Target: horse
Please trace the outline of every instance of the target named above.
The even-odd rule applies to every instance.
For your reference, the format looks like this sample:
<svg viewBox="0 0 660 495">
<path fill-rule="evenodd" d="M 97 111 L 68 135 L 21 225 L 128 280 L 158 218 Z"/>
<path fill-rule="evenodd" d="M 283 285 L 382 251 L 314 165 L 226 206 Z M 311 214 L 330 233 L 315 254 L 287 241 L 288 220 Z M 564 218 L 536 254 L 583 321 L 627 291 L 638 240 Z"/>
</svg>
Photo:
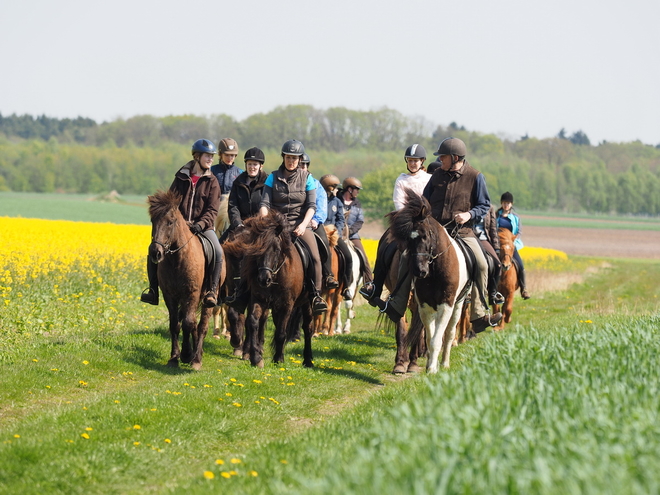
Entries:
<svg viewBox="0 0 660 495">
<path fill-rule="evenodd" d="M 285 217 L 275 210 L 270 210 L 267 216 L 256 216 L 245 220 L 245 234 L 225 243 L 225 251 L 232 256 L 243 256 L 241 276 L 247 283 L 250 295 L 246 325 L 246 336 L 251 364 L 260 368 L 264 367 L 263 350 L 265 325 L 271 309 L 275 330 L 272 343 L 274 350 L 273 362 L 278 363 L 284 362 L 284 346 L 288 337 L 296 331 L 301 319 L 304 336 L 303 367 L 313 367 L 311 342 L 312 338 L 312 318 L 311 297 L 305 283 L 305 267 L 302 259 L 291 238 L 292 230 Z"/>
<path fill-rule="evenodd" d="M 315 336 L 320 335 L 334 336 L 336 331 L 341 334 L 341 327 L 335 328 L 342 298 L 341 294 L 344 288 L 344 279 L 341 275 L 340 269 L 342 268 L 337 250 L 337 245 L 339 234 L 334 225 L 324 226 L 329 243 L 329 255 L 331 258 L 332 273 L 339 282 L 339 287 L 335 288 L 324 288 L 321 294 L 328 305 L 328 310 L 324 313 L 314 317 L 313 326 Z"/>
<path fill-rule="evenodd" d="M 193 369 L 200 370 L 202 365 L 203 342 L 207 332 L 211 309 L 202 307 L 199 322 L 197 316 L 202 294 L 208 290 L 208 285 L 205 281 L 205 257 L 201 240 L 191 232 L 179 209 L 181 197 L 173 191 L 159 191 L 148 197 L 149 213 L 152 224 L 152 241 L 149 247 L 149 256 L 152 262 L 157 264 L 158 281 L 169 313 L 169 328 L 171 339 L 171 352 L 168 367 L 178 367 L 179 359 L 184 363 L 189 363 Z M 182 349 L 179 348 L 179 330 L 183 331 Z M 224 265 L 221 274 L 221 283 L 224 278 Z"/>
<path fill-rule="evenodd" d="M 442 350 L 442 366 L 447 369 L 450 364 L 450 354 L 465 297 L 471 287 L 465 258 L 459 246 L 449 235 L 443 226 L 431 216 L 431 207 L 428 200 L 408 190 L 406 205 L 400 210 L 391 214 L 390 221 L 391 235 L 397 242 L 401 251 L 407 249 L 410 272 L 413 276 L 413 287 L 416 300 L 419 306 L 420 318 L 426 332 L 426 339 L 429 355 L 426 368 L 428 373 L 437 373 L 439 355 Z M 415 342 L 419 337 L 419 325 L 413 325 L 407 335 L 407 342 Z"/>
<path fill-rule="evenodd" d="M 513 301 L 515 293 L 519 287 L 517 267 L 513 260 L 515 235 L 510 230 L 503 228 L 498 228 L 498 234 L 500 245 L 500 260 L 502 264 L 502 272 L 497 290 L 504 296 L 505 301 L 502 307 L 503 318 L 500 323 L 495 330 L 501 330 L 505 323 L 510 323 L 513 310 Z M 496 311 L 500 310 L 496 305 Z"/>
</svg>

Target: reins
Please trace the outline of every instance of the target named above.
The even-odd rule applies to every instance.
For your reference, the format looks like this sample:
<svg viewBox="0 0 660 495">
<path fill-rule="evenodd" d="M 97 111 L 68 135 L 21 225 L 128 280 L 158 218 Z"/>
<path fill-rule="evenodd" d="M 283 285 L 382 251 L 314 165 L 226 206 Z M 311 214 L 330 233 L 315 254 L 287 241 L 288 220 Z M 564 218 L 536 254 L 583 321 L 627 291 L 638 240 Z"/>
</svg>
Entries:
<svg viewBox="0 0 660 495">
<path fill-rule="evenodd" d="M 174 230 L 178 223 L 178 218 L 173 224 L 170 230 L 168 237 L 169 242 L 166 245 L 158 241 L 154 240 L 152 235 L 152 242 L 163 247 L 164 251 L 164 255 L 172 254 L 177 252 L 187 245 L 189 242 L 195 235 L 194 232 L 191 236 L 184 244 L 173 250 L 170 248 L 172 244 L 172 234 Z"/>
</svg>

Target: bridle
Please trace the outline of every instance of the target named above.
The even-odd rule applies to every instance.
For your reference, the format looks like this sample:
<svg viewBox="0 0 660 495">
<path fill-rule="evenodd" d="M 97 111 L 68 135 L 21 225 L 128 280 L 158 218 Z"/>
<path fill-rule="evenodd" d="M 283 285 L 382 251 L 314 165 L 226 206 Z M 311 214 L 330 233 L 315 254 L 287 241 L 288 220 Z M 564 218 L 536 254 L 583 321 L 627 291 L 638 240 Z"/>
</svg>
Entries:
<svg viewBox="0 0 660 495">
<path fill-rule="evenodd" d="M 152 243 L 159 245 L 164 249 L 164 255 L 172 254 L 177 252 L 187 245 L 188 243 L 195 235 L 194 232 L 191 236 L 186 242 L 177 248 L 172 250 L 170 248 L 172 244 L 172 235 L 174 230 L 178 223 L 178 217 L 172 224 L 170 231 L 167 237 L 169 241 L 165 244 L 155 240 L 152 235 Z"/>
<path fill-rule="evenodd" d="M 436 259 L 444 254 L 449 250 L 451 246 L 451 242 L 449 242 L 447 246 L 443 251 L 436 254 L 435 255 L 429 252 L 415 253 L 416 258 L 417 257 L 427 257 L 428 259 L 427 264 L 430 266 Z M 433 241 L 430 242 L 433 244 Z"/>
<path fill-rule="evenodd" d="M 258 267 L 258 272 L 267 271 L 265 272 L 270 272 L 273 276 L 277 275 L 285 263 L 287 257 L 283 257 L 282 261 L 279 266 L 275 269 L 273 269 L 267 266 L 262 266 Z"/>
</svg>

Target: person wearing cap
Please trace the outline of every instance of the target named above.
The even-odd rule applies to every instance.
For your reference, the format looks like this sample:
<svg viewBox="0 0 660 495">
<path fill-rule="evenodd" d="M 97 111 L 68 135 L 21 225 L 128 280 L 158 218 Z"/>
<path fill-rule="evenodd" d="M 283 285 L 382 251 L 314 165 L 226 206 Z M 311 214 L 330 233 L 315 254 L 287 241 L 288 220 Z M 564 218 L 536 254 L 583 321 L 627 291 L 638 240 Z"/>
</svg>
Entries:
<svg viewBox="0 0 660 495">
<path fill-rule="evenodd" d="M 311 229 L 321 240 L 324 244 L 328 253 L 330 249 L 329 242 L 325 230 L 323 226 L 327 218 L 327 209 L 328 205 L 326 193 L 320 182 L 312 176 L 316 186 L 316 210 L 310 222 Z M 322 264 L 324 285 L 328 288 L 337 288 L 339 285 L 332 272 L 331 264 L 332 260 L 331 256 L 327 256 L 326 262 Z M 298 167 L 309 172 L 309 167 L 311 163 L 310 157 L 306 153 L 302 153 Z"/>
<path fill-rule="evenodd" d="M 395 182 L 393 193 L 394 206 L 396 211 L 402 209 L 406 202 L 406 190 L 412 190 L 421 196 L 426 185 L 432 176 L 425 171 L 424 164 L 426 157 L 426 150 L 421 144 L 413 144 L 405 150 L 404 159 L 408 173 L 401 173 Z M 375 307 L 381 295 L 390 264 L 396 251 L 396 242 L 387 240 L 389 233 L 389 228 L 378 242 L 377 257 L 373 272 L 374 280 L 363 285 L 359 292 Z"/>
<path fill-rule="evenodd" d="M 210 241 L 215 251 L 215 261 L 211 276 L 211 287 L 203 297 L 202 303 L 206 307 L 213 307 L 217 305 L 217 294 L 223 259 L 222 251 L 214 227 L 220 200 L 220 187 L 210 170 L 213 160 L 213 156 L 217 151 L 216 146 L 208 139 L 198 139 L 192 146 L 192 154 L 193 158 L 176 173 L 170 189 L 178 193 L 182 199 L 179 205 L 179 209 L 183 217 L 187 222 L 191 232 L 196 235 L 202 235 Z M 149 282 L 149 288 L 144 290 L 140 298 L 142 302 L 158 306 L 159 300 L 157 266 L 147 258 L 147 271 Z"/>
<path fill-rule="evenodd" d="M 224 138 L 220 140 L 218 147 L 219 151 L 219 162 L 211 167 L 211 172 L 216 178 L 220 186 L 222 195 L 228 195 L 231 191 L 234 180 L 244 171 L 237 167 L 234 163 L 239 151 L 237 142 L 231 138 Z"/>
<path fill-rule="evenodd" d="M 293 234 L 301 238 L 308 248 L 312 259 L 314 278 L 311 282 L 313 286 L 311 292 L 313 313 L 318 315 L 328 310 L 328 306 L 319 293 L 322 283 L 322 268 L 316 238 L 311 229 L 310 223 L 316 209 L 316 185 L 312 177 L 306 170 L 298 168 L 300 158 L 304 153 L 304 146 L 299 140 L 288 140 L 282 147 L 283 162 L 278 169 L 271 173 L 266 180 L 260 205 L 260 215 L 267 216 L 271 207 L 285 216 L 292 228 Z"/>
<path fill-rule="evenodd" d="M 339 235 L 337 242 L 337 246 L 343 255 L 344 261 L 344 272 L 342 276 L 344 283 L 344 288 L 342 292 L 343 299 L 348 300 L 352 299 L 352 295 L 349 288 L 353 282 L 352 267 L 353 262 L 350 250 L 341 236 L 344 229 L 345 221 L 343 205 L 341 201 L 337 196 L 337 191 L 342 182 L 333 174 L 327 174 L 321 177 L 320 182 L 324 189 L 327 196 L 327 218 L 323 225 L 334 225 Z"/>
<path fill-rule="evenodd" d="M 502 318 L 502 313 L 491 314 L 486 298 L 487 290 L 488 271 L 486 259 L 472 226 L 477 223 L 488 213 L 490 206 L 490 199 L 483 174 L 470 166 L 466 159 L 466 147 L 464 141 L 450 137 L 442 141 L 434 154 L 442 165 L 434 173 L 424 189 L 423 195 L 430 203 L 433 217 L 444 226 L 450 235 L 457 235 L 461 237 L 472 252 L 476 261 L 477 271 L 472 288 L 472 301 L 470 318 L 473 330 L 477 333 L 484 331 L 487 327 L 497 325 Z M 402 275 L 400 271 L 398 287 L 386 302 L 380 301 L 379 308 L 395 321 L 401 318 L 406 308 L 412 283 L 412 275 L 408 272 Z"/>
<path fill-rule="evenodd" d="M 342 184 L 342 189 L 338 192 L 337 196 L 341 201 L 345 217 L 344 238 L 348 238 L 357 250 L 361 261 L 361 266 L 363 278 L 366 283 L 373 282 L 373 277 L 370 265 L 359 235 L 359 231 L 362 227 L 364 223 L 364 213 L 358 195 L 362 187 L 361 181 L 355 177 L 346 177 Z"/>
<path fill-rule="evenodd" d="M 521 295 L 525 300 L 531 298 L 526 288 L 525 275 L 525 271 L 522 259 L 518 251 L 524 247 L 521 237 L 521 222 L 519 216 L 513 212 L 513 203 L 514 201 L 512 193 L 506 191 L 501 197 L 501 208 L 497 210 L 497 227 L 508 229 L 516 236 L 514 242 L 514 253 L 513 257 L 519 268 L 518 273 L 518 282 L 520 287 Z"/>
</svg>

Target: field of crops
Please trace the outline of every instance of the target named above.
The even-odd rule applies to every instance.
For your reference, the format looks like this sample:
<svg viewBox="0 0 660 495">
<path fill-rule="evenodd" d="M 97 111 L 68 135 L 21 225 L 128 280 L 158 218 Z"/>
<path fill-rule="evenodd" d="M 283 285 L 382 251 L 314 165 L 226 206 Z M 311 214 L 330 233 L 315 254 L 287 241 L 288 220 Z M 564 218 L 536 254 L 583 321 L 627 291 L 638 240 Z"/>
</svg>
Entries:
<svg viewBox="0 0 660 495">
<path fill-rule="evenodd" d="M 514 323 L 501 333 L 487 333 L 453 350 L 451 370 L 435 376 L 392 377 L 394 336 L 376 325 L 376 311 L 366 304 L 359 308 L 353 334 L 314 340 L 315 369 L 302 369 L 298 342 L 287 347 L 286 364 L 255 369 L 233 356 L 228 341 L 207 338 L 202 372 L 165 367 L 169 353 L 166 309 L 139 304 L 139 294 L 146 284 L 144 265 L 150 227 L 0 217 L 0 493 L 227 493 L 444 493 L 657 493 L 660 489 L 660 374 L 656 361 L 660 348 L 659 263 L 592 260 L 567 256 L 562 252 L 530 247 L 522 250 L 534 291 L 531 301 L 516 300 Z M 376 254 L 374 241 L 364 243 L 372 258 Z"/>
</svg>

